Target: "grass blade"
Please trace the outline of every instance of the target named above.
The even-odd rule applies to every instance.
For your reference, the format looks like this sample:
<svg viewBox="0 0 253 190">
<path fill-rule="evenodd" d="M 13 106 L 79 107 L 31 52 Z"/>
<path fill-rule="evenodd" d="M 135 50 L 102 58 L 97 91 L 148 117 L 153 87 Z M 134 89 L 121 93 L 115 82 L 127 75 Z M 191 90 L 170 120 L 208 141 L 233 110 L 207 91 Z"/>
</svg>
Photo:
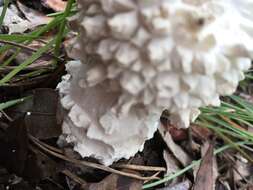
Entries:
<svg viewBox="0 0 253 190">
<path fill-rule="evenodd" d="M 2 103 L 0 103 L 0 111 L 3 111 L 5 109 L 15 105 L 21 103 L 30 98 L 32 97 L 30 96 L 27 97 L 14 100 L 12 100 Z"/>
<path fill-rule="evenodd" d="M 73 3 L 74 5 L 75 0 L 68 0 L 68 1 L 67 5 L 63 14 L 64 19 L 63 20 L 61 23 L 60 28 L 59 26 L 59 31 L 57 35 L 55 46 L 54 53 L 55 56 L 58 56 L 60 52 L 61 43 L 65 32 L 67 19 L 66 18 L 70 15 L 72 7 Z"/>
<path fill-rule="evenodd" d="M 9 73 L 2 79 L 0 81 L 0 85 L 3 85 L 8 82 L 19 72 L 25 68 L 39 58 L 40 56 L 51 48 L 55 42 L 55 38 L 54 40 L 52 40 L 46 45 L 41 48 L 31 56 Z"/>
<path fill-rule="evenodd" d="M 146 189 L 151 188 L 164 183 L 173 179 L 183 174 L 191 169 L 192 169 L 196 166 L 200 164 L 201 160 L 202 159 L 195 161 L 194 161 L 189 165 L 181 170 L 180 170 L 175 173 L 168 176 L 166 176 L 162 179 L 154 182 L 143 185 L 142 189 Z M 228 149 L 233 147 L 235 145 L 226 145 L 214 151 L 215 156 L 216 155 Z M 236 146 L 242 146 L 248 144 L 253 144 L 247 141 L 243 141 L 234 143 Z"/>
<path fill-rule="evenodd" d="M 2 9 L 2 12 L 0 18 L 0 27 L 1 29 L 6 13 L 8 8 L 9 2 L 9 0 L 4 0 L 4 5 Z"/>
</svg>

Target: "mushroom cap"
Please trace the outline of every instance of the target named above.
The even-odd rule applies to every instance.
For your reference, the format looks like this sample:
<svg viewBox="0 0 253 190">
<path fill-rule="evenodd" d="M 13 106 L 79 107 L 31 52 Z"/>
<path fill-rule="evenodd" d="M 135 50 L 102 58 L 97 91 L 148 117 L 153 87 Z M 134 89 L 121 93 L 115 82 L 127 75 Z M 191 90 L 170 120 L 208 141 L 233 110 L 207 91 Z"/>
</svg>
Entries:
<svg viewBox="0 0 253 190">
<path fill-rule="evenodd" d="M 111 81 L 108 79 L 94 86 L 84 88 L 80 86 L 81 81 L 88 73 L 90 65 L 81 64 L 78 60 L 67 63 L 66 67 L 70 75 L 63 77 L 62 82 L 57 86 L 62 97 L 61 99 L 61 103 L 64 108 L 70 112 L 65 116 L 62 128 L 63 132 L 67 136 L 66 140 L 75 144 L 74 149 L 84 157 L 92 156 L 96 158 L 103 164 L 108 165 L 121 158 L 129 158 L 139 151 L 143 149 L 144 142 L 152 137 L 159 124 L 159 114 L 153 113 L 147 114 L 141 105 L 137 105 L 129 111 L 128 115 L 119 115 L 116 111 L 112 109 L 113 105 L 117 102 L 121 90 L 116 88 L 108 90 L 108 86 L 110 86 Z"/>
<path fill-rule="evenodd" d="M 76 144 L 76 150 L 84 156 L 90 156 L 101 157 L 103 163 L 109 163 L 104 157 L 89 150 L 81 150 L 81 145 L 86 147 L 90 146 L 76 139 L 72 128 L 80 127 L 86 129 L 85 138 L 89 135 L 88 131 L 97 128 L 106 131 L 107 125 L 117 128 L 127 128 L 125 122 L 132 123 L 131 130 L 145 128 L 147 133 L 140 139 L 144 140 L 151 137 L 150 132 L 154 132 L 161 112 L 165 109 L 169 109 L 171 122 L 177 126 L 186 128 L 200 113 L 199 108 L 203 106 L 219 106 L 220 102 L 219 96 L 232 94 L 236 89 L 239 81 L 244 79 L 243 71 L 250 68 L 253 55 L 253 2 L 249 0 L 118 0 L 79 0 L 80 12 L 69 22 L 79 34 L 70 49 L 76 52 L 81 61 L 78 66 L 68 65 L 71 77 L 58 85 L 62 96 L 62 105 L 69 111 L 68 118 L 74 125 L 65 122 L 70 129 L 68 133 Z M 78 111 L 93 124 L 88 127 L 75 122 L 71 115 L 76 115 Z M 106 145 L 113 147 L 112 143 L 99 135 L 99 146 Z M 74 89 L 67 90 L 63 93 L 64 86 L 79 86 Z M 117 160 L 121 156 L 114 156 L 115 152 L 110 155 L 112 159 Z M 72 72 L 76 66 L 78 73 Z M 89 60 L 93 60 L 91 64 L 86 64 Z M 96 105 L 92 111 L 92 104 Z M 79 99 L 74 98 L 78 95 Z"/>
</svg>

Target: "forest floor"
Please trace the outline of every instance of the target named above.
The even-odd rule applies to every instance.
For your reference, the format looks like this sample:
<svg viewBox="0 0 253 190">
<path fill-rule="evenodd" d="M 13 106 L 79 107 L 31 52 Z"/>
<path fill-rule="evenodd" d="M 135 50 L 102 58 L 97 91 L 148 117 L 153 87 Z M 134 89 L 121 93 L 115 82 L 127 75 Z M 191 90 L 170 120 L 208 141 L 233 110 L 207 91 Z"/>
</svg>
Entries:
<svg viewBox="0 0 253 190">
<path fill-rule="evenodd" d="M 65 23 L 67 18 L 76 13 L 75 2 L 68 10 L 67 1 L 59 0 L 5 0 L 0 2 L 0 113 L 0 190 L 76 190 L 80 189 L 87 190 L 128 190 L 150 189 L 171 190 L 210 190 L 214 189 L 221 190 L 253 190 L 253 90 L 252 86 L 253 75 L 251 71 L 246 73 L 246 79 L 240 83 L 237 91 L 233 96 L 223 97 L 221 108 L 209 107 L 201 108 L 202 113 L 197 120 L 189 129 L 178 129 L 169 123 L 167 110 L 163 112 L 161 119 L 164 129 L 157 131 L 153 139 L 146 142 L 144 150 L 129 160 L 121 160 L 109 167 L 101 165 L 95 160 L 90 158 L 82 159 L 75 153 L 70 145 L 60 149 L 57 142 L 61 132 L 61 120 L 57 111 L 59 107 L 58 93 L 55 89 L 65 71 L 64 64 L 71 59 L 66 53 L 65 47 L 75 34 L 70 31 Z"/>
</svg>

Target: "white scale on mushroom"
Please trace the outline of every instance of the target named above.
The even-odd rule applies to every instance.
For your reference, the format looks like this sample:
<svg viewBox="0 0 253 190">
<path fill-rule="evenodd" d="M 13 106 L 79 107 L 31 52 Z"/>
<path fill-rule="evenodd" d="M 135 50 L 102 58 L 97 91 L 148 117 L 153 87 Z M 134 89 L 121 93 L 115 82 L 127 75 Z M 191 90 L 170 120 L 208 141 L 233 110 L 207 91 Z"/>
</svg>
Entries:
<svg viewBox="0 0 253 190">
<path fill-rule="evenodd" d="M 244 79 L 243 71 L 250 68 L 253 55 L 253 0 L 78 0 L 80 12 L 73 17 L 70 23 L 79 34 L 71 48 L 81 60 L 69 62 L 66 66 L 68 74 L 63 77 L 62 81 L 58 86 L 62 106 L 67 110 L 62 128 L 67 140 L 75 145 L 74 149 L 84 157 L 91 156 L 98 159 L 101 163 L 108 165 L 122 158 L 129 158 L 142 149 L 145 141 L 151 138 L 158 127 L 160 114 L 165 108 L 170 111 L 171 122 L 179 127 L 188 127 L 191 121 L 195 120 L 200 112 L 199 107 L 211 105 L 219 107 L 220 101 L 219 96 L 232 94 L 236 89 L 239 81 Z M 92 63 L 86 64 L 92 58 Z"/>
</svg>

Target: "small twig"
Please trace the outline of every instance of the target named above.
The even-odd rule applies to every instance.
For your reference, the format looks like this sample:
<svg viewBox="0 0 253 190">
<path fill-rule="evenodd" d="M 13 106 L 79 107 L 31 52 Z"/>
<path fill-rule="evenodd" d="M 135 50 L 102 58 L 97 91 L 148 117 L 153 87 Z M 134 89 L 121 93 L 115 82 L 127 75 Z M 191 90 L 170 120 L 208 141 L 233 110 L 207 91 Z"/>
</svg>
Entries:
<svg viewBox="0 0 253 190">
<path fill-rule="evenodd" d="M 57 189 L 60 189 L 65 190 L 65 188 L 61 185 L 59 184 L 55 181 L 49 177 L 44 178 L 49 181 L 51 183 L 58 187 Z M 39 187 L 39 189 L 40 189 L 40 188 Z"/>
<path fill-rule="evenodd" d="M 247 184 L 251 184 L 252 186 L 252 183 L 243 176 L 239 170 L 235 167 L 236 165 L 236 163 L 230 155 L 226 153 L 224 153 L 224 155 L 225 159 L 229 161 L 230 162 L 232 162 L 231 167 L 232 165 L 232 167 L 235 171 Z"/>
<path fill-rule="evenodd" d="M 99 164 L 93 163 L 86 161 L 82 161 L 70 158 L 58 153 L 51 150 L 43 146 L 39 140 L 34 137 L 30 135 L 29 136 L 30 140 L 36 145 L 43 150 L 56 157 L 61 159 L 72 163 L 77 165 L 89 167 L 102 170 L 107 172 L 114 173 L 120 175 L 129 177 L 134 178 L 136 179 L 145 181 L 146 180 L 151 180 L 158 179 L 160 178 L 154 177 L 143 177 L 135 174 L 119 171 L 109 167 L 104 166 Z"/>
<path fill-rule="evenodd" d="M 157 172 L 153 175 L 150 177 L 156 177 L 162 172 L 160 171 Z M 150 182 L 152 180 L 147 180 L 143 182 L 145 183 L 143 184 Z"/>
<path fill-rule="evenodd" d="M 49 145 L 41 141 L 39 141 L 39 143 L 47 148 L 52 151 L 56 152 L 60 154 L 61 154 L 65 153 L 63 151 L 59 149 Z M 36 137 L 31 137 L 34 138 Z"/>
<path fill-rule="evenodd" d="M 83 180 L 83 179 L 72 173 L 68 170 L 64 170 L 60 172 L 62 173 L 68 177 L 70 178 L 77 183 L 78 183 L 83 187 L 84 187 L 88 185 L 86 181 Z"/>
<path fill-rule="evenodd" d="M 166 171 L 166 168 L 162 167 L 146 166 L 141 165 L 127 164 L 115 164 L 111 166 L 115 168 L 127 169 L 139 171 L 157 171 L 159 172 Z M 61 154 L 65 154 L 64 153 L 63 151 L 59 149 L 49 145 L 41 141 L 40 140 L 40 144 L 53 151 Z"/>
<path fill-rule="evenodd" d="M 32 71 L 30 72 L 35 71 L 36 71 L 40 69 L 42 70 L 42 69 L 46 70 L 50 70 L 51 68 L 50 66 L 52 65 L 44 66 L 44 65 L 42 66 L 38 65 L 37 67 L 37 65 L 32 67 L 30 66 L 29 66 L 23 70 L 28 71 Z M 16 66 L 1 66 L 0 68 L 0 72 L 3 73 L 9 72 L 16 68 Z"/>
<path fill-rule="evenodd" d="M 141 165 L 127 164 L 116 164 L 114 165 L 113 166 L 113 167 L 118 168 L 124 169 L 128 169 L 140 171 L 165 171 L 167 170 L 163 167 L 146 166 Z"/>
<path fill-rule="evenodd" d="M 8 8 L 8 6 L 10 2 L 10 0 L 4 0 L 4 5 L 2 9 L 2 12 L 0 18 L 0 27 L 2 27 L 5 16 Z"/>
<path fill-rule="evenodd" d="M 240 146 L 247 150 L 251 152 L 253 152 L 253 148 L 249 148 L 251 147 L 244 145 Z"/>
<path fill-rule="evenodd" d="M 1 114 L 6 117 L 7 120 L 8 118 L 8 121 L 13 122 L 14 121 L 9 115 L 8 117 L 8 113 L 7 115 L 3 110 L 0 110 Z"/>
<path fill-rule="evenodd" d="M 220 117 L 234 127 L 241 130 L 246 131 L 244 128 L 237 124 L 227 117 L 225 116 L 220 116 Z"/>
<path fill-rule="evenodd" d="M 47 41 L 46 41 L 42 39 L 35 39 L 33 40 L 41 43 L 46 44 L 47 44 Z"/>
<path fill-rule="evenodd" d="M 65 10 L 63 13 L 64 20 L 61 23 L 59 27 L 58 36 L 57 34 L 55 46 L 54 53 L 55 56 L 59 56 L 60 52 L 60 51 L 62 40 L 64 36 L 65 28 L 66 30 L 67 17 L 70 15 L 72 6 L 74 4 L 75 0 L 68 0 Z"/>
<path fill-rule="evenodd" d="M 26 50 L 32 52 L 36 52 L 37 50 L 33 48 L 20 44 L 14 42 L 2 40 L 0 40 L 0 43 L 7 44 L 18 47 L 24 50 Z M 43 53 L 42 56 L 44 56 L 59 60 L 60 61 L 64 61 L 63 59 L 56 56 L 52 54 L 48 53 Z"/>
</svg>

